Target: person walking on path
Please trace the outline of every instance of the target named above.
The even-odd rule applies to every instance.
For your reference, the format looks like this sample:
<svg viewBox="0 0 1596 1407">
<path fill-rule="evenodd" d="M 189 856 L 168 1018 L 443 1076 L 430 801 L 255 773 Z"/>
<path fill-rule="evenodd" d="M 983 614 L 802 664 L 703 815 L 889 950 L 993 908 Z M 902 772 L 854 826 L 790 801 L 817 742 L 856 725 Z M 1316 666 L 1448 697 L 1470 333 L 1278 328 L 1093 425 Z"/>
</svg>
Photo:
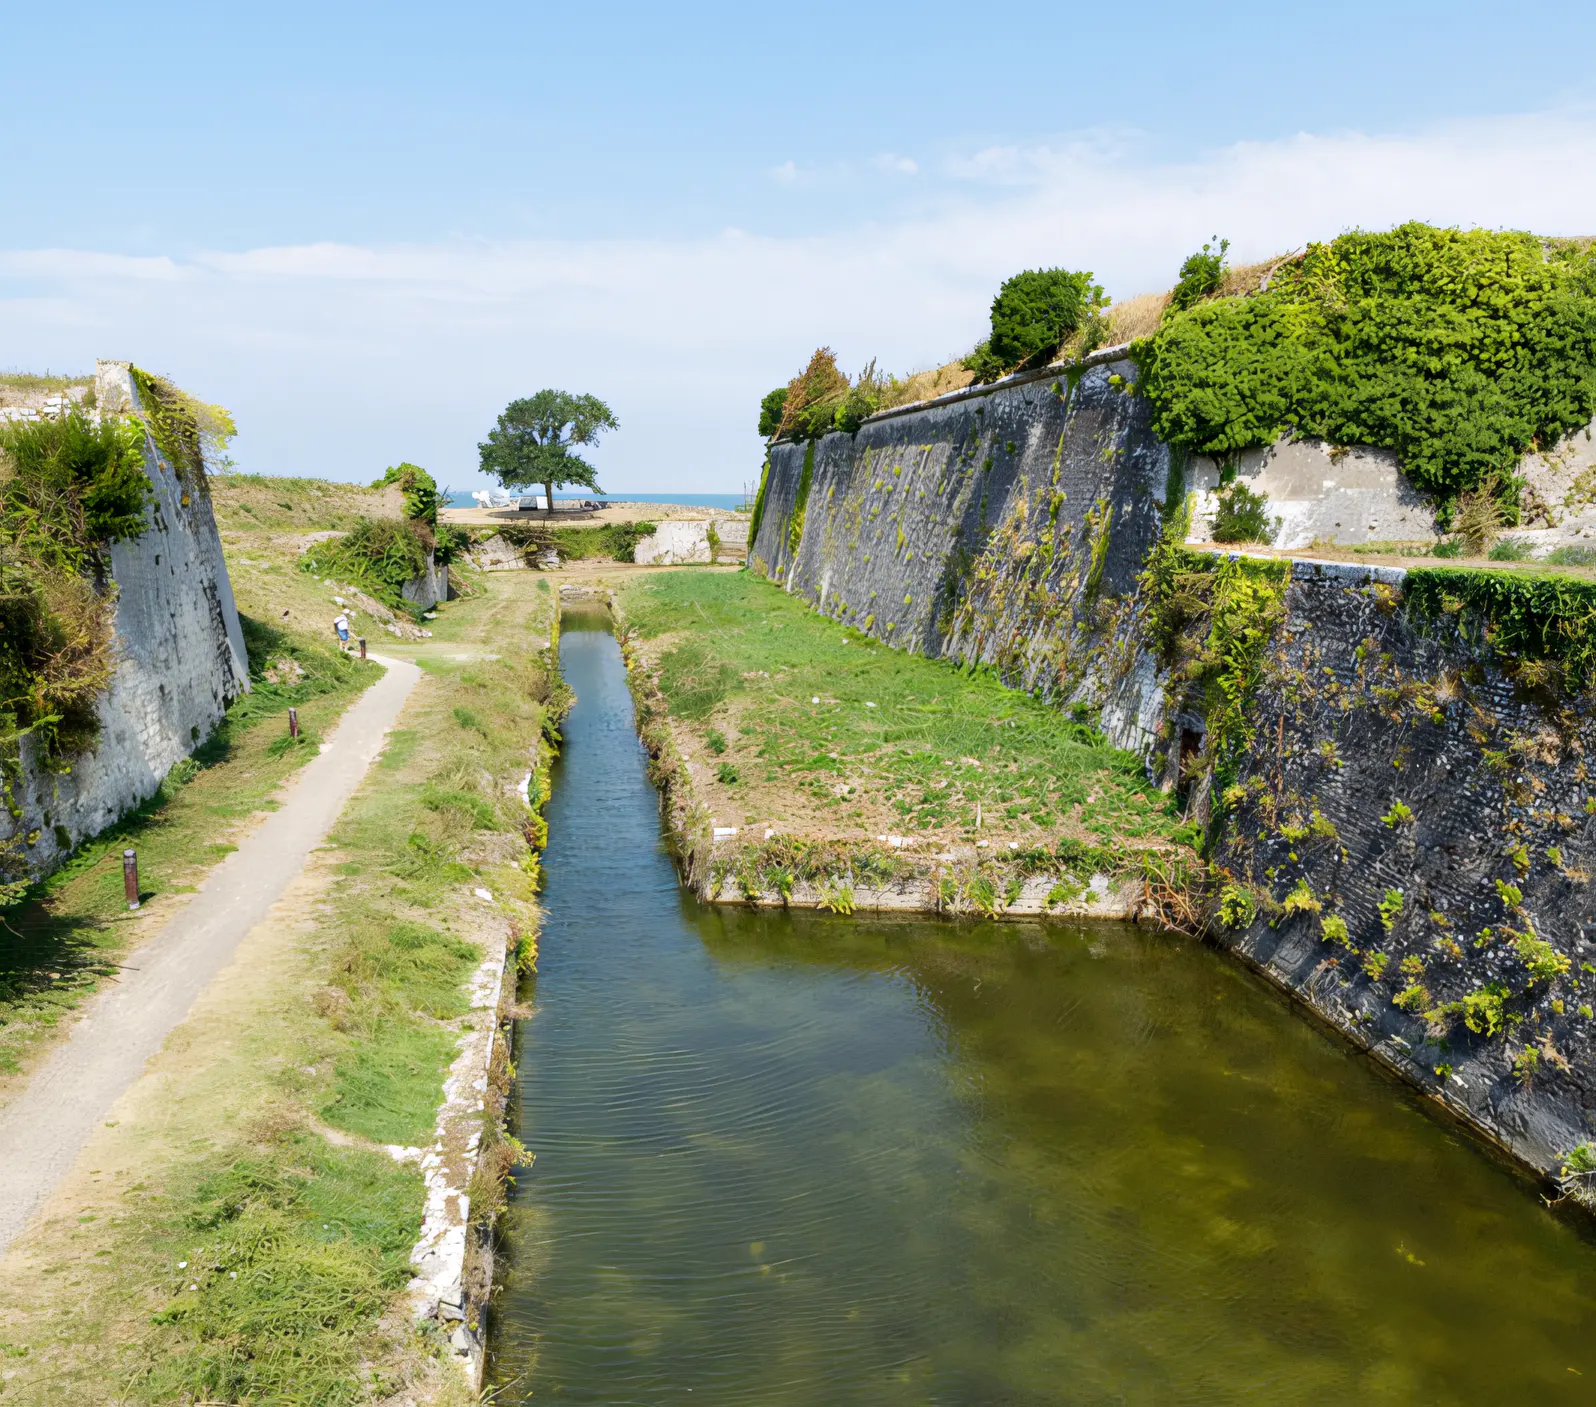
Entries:
<svg viewBox="0 0 1596 1407">
<path fill-rule="evenodd" d="M 340 612 L 333 623 L 341 649 L 347 649 L 350 637 L 350 624 L 346 612 Z"/>
</svg>

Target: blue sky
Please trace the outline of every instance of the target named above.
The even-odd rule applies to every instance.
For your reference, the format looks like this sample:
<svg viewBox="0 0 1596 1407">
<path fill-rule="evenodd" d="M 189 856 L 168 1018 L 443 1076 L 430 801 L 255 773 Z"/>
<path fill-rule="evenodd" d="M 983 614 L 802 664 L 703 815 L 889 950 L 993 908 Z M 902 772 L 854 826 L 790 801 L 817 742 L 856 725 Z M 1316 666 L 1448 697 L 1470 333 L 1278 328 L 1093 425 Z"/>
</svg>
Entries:
<svg viewBox="0 0 1596 1407">
<path fill-rule="evenodd" d="M 598 452 L 607 489 L 733 490 L 759 470 L 753 407 L 827 341 L 850 369 L 873 356 L 900 372 L 958 355 L 978 338 L 995 284 L 1015 269 L 1046 263 L 1093 269 L 1117 297 L 1167 285 L 1183 253 L 1217 231 L 1244 257 L 1402 218 L 1596 232 L 1596 91 L 1579 57 L 1596 41 L 1596 8 L 1549 5 L 1528 22 L 1484 4 L 1011 8 L 722 5 L 567 7 L 476 5 L 74 6 L 67 12 L 0 2 L 8 179 L 0 206 L 0 368 L 86 368 L 96 355 L 133 357 L 236 411 L 241 468 L 365 479 L 401 457 L 425 463 L 457 488 L 479 484 L 474 447 L 505 400 L 549 384 L 596 392 L 613 403 L 623 427 Z"/>
</svg>

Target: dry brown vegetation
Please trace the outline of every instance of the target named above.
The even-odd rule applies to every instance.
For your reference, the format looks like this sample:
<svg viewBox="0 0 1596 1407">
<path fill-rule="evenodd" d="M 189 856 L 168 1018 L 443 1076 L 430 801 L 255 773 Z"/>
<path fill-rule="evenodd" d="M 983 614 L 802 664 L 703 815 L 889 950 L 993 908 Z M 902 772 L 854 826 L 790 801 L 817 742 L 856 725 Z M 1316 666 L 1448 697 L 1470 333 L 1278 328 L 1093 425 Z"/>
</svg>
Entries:
<svg viewBox="0 0 1596 1407">
<path fill-rule="evenodd" d="M 1290 251 L 1253 264 L 1236 266 L 1227 269 L 1218 296 L 1223 297 L 1243 296 L 1260 291 L 1266 286 L 1267 281 L 1276 269 L 1296 256 L 1301 251 Z"/>
<path fill-rule="evenodd" d="M 48 395 L 93 385 L 94 376 L 73 376 L 9 372 L 0 374 L 0 407 L 38 407 Z"/>
<path fill-rule="evenodd" d="M 882 408 L 885 409 L 926 400 L 966 388 L 973 381 L 974 375 L 964 364 L 961 358 L 941 366 L 916 372 L 897 382 L 883 397 Z"/>
<path fill-rule="evenodd" d="M 1119 345 L 1155 333 L 1172 295 L 1166 291 L 1162 293 L 1141 294 L 1111 306 L 1108 312 L 1109 328 L 1108 345 Z"/>
<path fill-rule="evenodd" d="M 347 530 L 361 517 L 400 517 L 403 510 L 403 494 L 396 486 L 375 490 L 364 486 L 306 478 L 276 477 L 248 474 L 212 475 L 210 489 L 217 525 L 222 531 L 256 531 L 263 529 L 284 531 Z"/>
</svg>

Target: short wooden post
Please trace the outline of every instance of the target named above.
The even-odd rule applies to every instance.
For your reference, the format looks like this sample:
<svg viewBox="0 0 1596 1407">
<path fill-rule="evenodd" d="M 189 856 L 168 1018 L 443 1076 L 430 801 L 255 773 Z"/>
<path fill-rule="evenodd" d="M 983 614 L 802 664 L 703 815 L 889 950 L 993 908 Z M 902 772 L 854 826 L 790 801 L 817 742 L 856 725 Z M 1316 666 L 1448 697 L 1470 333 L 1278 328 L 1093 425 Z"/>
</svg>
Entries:
<svg viewBox="0 0 1596 1407">
<path fill-rule="evenodd" d="M 288 710 L 288 721 L 289 737 L 297 739 L 300 731 L 297 715 L 297 708 L 291 706 Z"/>
<path fill-rule="evenodd" d="M 367 642 L 365 637 L 359 637 L 360 658 L 363 662 L 367 657 Z"/>
<path fill-rule="evenodd" d="M 138 869 L 136 851 L 132 849 L 125 849 L 123 853 L 124 885 L 128 911 L 140 909 Z"/>
</svg>

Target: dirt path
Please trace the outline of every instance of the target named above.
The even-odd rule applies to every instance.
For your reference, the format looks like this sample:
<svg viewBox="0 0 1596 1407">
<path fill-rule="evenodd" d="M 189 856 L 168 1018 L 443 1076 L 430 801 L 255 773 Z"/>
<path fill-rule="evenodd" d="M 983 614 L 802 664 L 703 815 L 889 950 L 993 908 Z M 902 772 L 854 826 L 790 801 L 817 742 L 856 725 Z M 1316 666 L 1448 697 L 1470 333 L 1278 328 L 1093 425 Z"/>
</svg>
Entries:
<svg viewBox="0 0 1596 1407">
<path fill-rule="evenodd" d="M 197 998 L 298 875 L 364 777 L 422 671 L 411 662 L 384 659 L 388 671 L 343 716 L 318 755 L 302 769 L 280 804 L 206 879 L 195 898 L 130 958 L 123 976 L 90 1004 L 69 1035 L 39 1066 L 24 1089 L 0 1111 L 0 1254 L 5 1251 L 70 1167 L 92 1131 L 135 1080 Z"/>
</svg>

